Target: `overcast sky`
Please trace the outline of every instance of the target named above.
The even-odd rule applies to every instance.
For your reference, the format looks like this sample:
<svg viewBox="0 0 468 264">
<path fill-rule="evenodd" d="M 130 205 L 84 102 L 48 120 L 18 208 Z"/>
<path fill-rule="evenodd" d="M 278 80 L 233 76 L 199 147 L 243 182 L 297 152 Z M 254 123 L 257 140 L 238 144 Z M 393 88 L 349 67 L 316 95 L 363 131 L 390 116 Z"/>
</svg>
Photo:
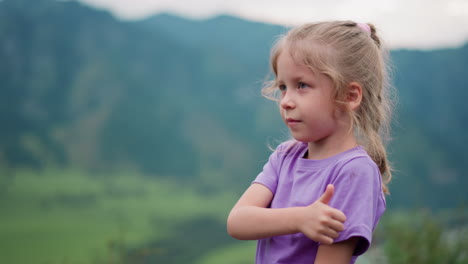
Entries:
<svg viewBox="0 0 468 264">
<path fill-rule="evenodd" d="M 333 19 L 349 19 L 361 22 L 370 22 L 375 24 L 386 42 L 393 48 L 415 48 L 426 49 L 444 47 L 455 47 L 468 42 L 468 0 L 78 0 L 84 3 L 111 11 L 117 17 L 124 19 L 141 19 L 162 12 L 168 12 L 192 18 L 202 19 L 221 14 L 229 14 L 252 20 L 285 25 L 294 25 L 312 21 L 317 21 Z"/>
</svg>

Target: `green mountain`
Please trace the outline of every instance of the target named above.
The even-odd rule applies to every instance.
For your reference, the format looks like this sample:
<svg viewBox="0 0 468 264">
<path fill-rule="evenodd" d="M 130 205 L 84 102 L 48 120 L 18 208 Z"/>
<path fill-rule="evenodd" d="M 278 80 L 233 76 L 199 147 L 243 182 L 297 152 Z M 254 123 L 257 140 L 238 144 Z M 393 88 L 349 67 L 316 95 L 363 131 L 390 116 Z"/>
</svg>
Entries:
<svg viewBox="0 0 468 264">
<path fill-rule="evenodd" d="M 468 157 L 465 152 L 466 145 L 465 132 L 468 127 L 468 110 L 463 99 L 468 95 L 467 87 L 465 79 L 468 72 L 468 44 L 456 49 L 444 49 L 425 52 L 421 51 L 401 50 L 392 52 L 392 57 L 395 67 L 394 76 L 399 98 L 399 103 L 397 109 L 397 119 L 394 126 L 394 140 L 391 146 L 393 159 L 397 170 L 393 185 L 395 190 L 395 195 L 390 199 L 399 204 L 412 204 L 424 207 L 451 207 L 466 206 L 468 195 L 461 187 L 467 183 L 462 164 L 468 163 Z"/>
<path fill-rule="evenodd" d="M 89 8 L 73 1 L 42 1 L 6 0 L 0 2 L 0 80 L 2 92 L 0 118 L 4 128 L 0 131 L 0 165 L 11 167 L 41 167 L 45 166 L 76 167 L 92 171 L 138 170 L 150 176 L 191 183 L 204 191 L 243 190 L 262 167 L 269 154 L 268 145 L 287 138 L 286 128 L 282 126 L 275 104 L 261 97 L 260 88 L 268 73 L 269 48 L 277 36 L 286 31 L 283 27 L 247 21 L 228 16 L 221 16 L 206 20 L 190 20 L 165 13 L 136 23 L 117 20 L 107 13 Z M 464 187 L 468 182 L 462 165 L 468 161 L 463 151 L 466 145 L 463 134 L 467 127 L 467 110 L 462 101 L 467 94 L 464 78 L 468 72 L 468 45 L 459 48 L 428 51 L 400 50 L 391 52 L 395 67 L 395 83 L 399 96 L 394 139 L 391 144 L 391 155 L 396 171 L 389 199 L 389 206 L 457 207 L 468 201 Z"/>
</svg>

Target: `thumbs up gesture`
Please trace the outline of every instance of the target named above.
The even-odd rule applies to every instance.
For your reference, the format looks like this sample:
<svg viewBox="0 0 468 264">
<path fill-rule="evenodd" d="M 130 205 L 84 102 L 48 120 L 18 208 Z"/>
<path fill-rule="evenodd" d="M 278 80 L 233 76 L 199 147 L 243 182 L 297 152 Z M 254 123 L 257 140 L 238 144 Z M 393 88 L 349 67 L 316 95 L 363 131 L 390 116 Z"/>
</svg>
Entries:
<svg viewBox="0 0 468 264">
<path fill-rule="evenodd" d="M 328 204 L 332 198 L 334 193 L 334 186 L 330 183 L 321 197 L 311 205 L 303 207 L 303 211 L 298 218 L 298 227 L 300 232 L 301 232 L 311 239 L 324 244 L 332 244 L 334 239 L 338 237 L 339 232 L 343 231 L 344 227 L 343 223 L 345 222 L 346 216 L 340 211 L 329 206 Z"/>
</svg>

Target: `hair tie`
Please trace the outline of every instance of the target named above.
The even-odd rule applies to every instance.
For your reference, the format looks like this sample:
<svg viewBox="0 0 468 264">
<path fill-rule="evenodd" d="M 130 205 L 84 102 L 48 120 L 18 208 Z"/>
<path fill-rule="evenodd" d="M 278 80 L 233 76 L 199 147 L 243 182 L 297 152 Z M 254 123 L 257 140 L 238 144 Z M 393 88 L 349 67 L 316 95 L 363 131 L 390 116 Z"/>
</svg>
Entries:
<svg viewBox="0 0 468 264">
<path fill-rule="evenodd" d="M 371 34 L 371 30 L 370 26 L 366 23 L 357 23 L 357 27 L 359 27 L 362 31 L 366 32 L 370 37 Z"/>
</svg>

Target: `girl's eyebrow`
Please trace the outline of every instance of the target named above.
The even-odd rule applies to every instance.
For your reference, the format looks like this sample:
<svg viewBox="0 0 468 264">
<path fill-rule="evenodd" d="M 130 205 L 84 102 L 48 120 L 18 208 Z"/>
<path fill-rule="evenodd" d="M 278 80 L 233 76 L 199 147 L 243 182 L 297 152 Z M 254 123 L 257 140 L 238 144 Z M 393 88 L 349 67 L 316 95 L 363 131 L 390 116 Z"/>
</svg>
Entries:
<svg viewBox="0 0 468 264">
<path fill-rule="evenodd" d="M 294 82 L 302 81 L 306 78 L 305 77 L 304 75 L 297 75 L 292 78 L 290 79 Z M 284 82 L 282 78 L 279 78 L 277 75 L 276 81 L 277 83 Z"/>
</svg>

